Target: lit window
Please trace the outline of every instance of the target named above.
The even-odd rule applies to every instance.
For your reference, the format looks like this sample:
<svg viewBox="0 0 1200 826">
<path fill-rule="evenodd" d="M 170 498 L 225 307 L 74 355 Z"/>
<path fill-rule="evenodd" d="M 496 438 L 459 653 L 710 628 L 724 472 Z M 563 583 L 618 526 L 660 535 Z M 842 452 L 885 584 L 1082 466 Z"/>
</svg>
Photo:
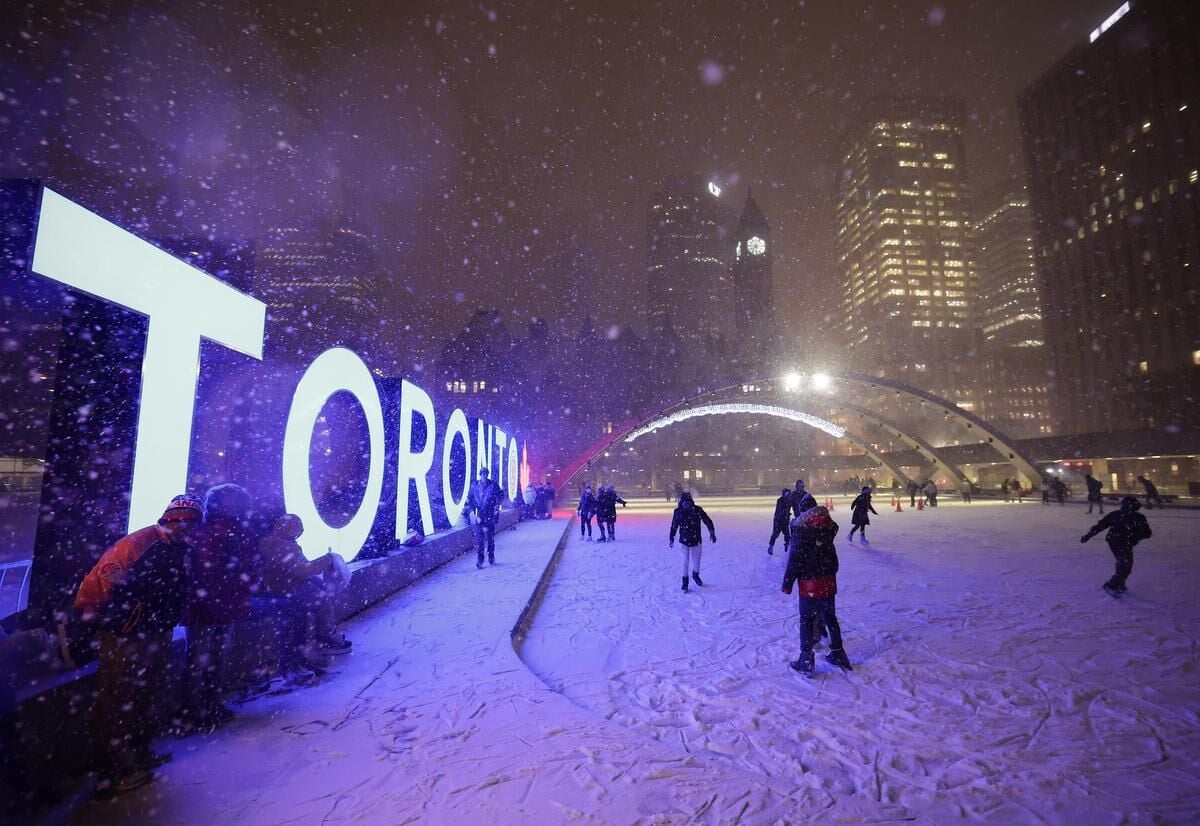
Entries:
<svg viewBox="0 0 1200 826">
<path fill-rule="evenodd" d="M 1138 368 L 1140 373 L 1144 374 L 1148 373 L 1148 362 L 1142 361 L 1138 363 Z"/>
<path fill-rule="evenodd" d="M 1151 121 L 1144 121 L 1141 126 L 1141 132 L 1145 133 L 1149 132 L 1151 128 Z"/>
<path fill-rule="evenodd" d="M 1200 178 L 1200 170 L 1194 169 L 1189 172 L 1189 183 L 1195 184 Z"/>
<path fill-rule="evenodd" d="M 1200 367 L 1200 350 L 1192 350 L 1192 356 L 1193 364 Z"/>
</svg>

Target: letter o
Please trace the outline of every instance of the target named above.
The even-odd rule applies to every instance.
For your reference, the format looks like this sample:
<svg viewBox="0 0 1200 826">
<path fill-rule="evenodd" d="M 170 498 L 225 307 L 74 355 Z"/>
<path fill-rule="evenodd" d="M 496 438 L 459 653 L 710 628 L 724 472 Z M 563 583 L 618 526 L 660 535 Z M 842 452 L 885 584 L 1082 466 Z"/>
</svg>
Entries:
<svg viewBox="0 0 1200 826">
<path fill-rule="evenodd" d="M 508 470 L 506 476 L 507 493 L 510 500 L 515 502 L 520 471 L 519 465 L 518 444 L 515 437 L 510 437 L 507 453 L 508 455 Z"/>
<path fill-rule="evenodd" d="M 296 387 L 286 426 L 283 449 L 283 488 L 285 507 L 304 521 L 304 531 L 298 540 L 307 559 L 315 559 L 331 548 L 349 561 L 356 557 L 369 536 L 378 510 L 382 490 L 384 463 L 384 428 L 382 408 L 376 384 L 368 368 L 357 354 L 345 348 L 333 348 L 322 353 L 311 363 Z M 344 527 L 335 528 L 324 521 L 312 496 L 310 469 L 311 438 L 318 416 L 332 395 L 342 391 L 352 394 L 364 412 L 368 428 L 370 453 L 368 477 L 363 499 L 353 517 Z"/>
<path fill-rule="evenodd" d="M 472 479 L 472 472 L 470 436 L 467 418 L 461 409 L 455 408 L 451 414 L 447 423 L 443 443 L 442 472 L 442 489 L 447 521 L 453 527 L 457 526 L 467 500 Z M 464 446 L 464 462 L 462 492 L 456 497 L 452 489 L 451 474 L 451 459 L 455 437 L 461 438 Z"/>
</svg>

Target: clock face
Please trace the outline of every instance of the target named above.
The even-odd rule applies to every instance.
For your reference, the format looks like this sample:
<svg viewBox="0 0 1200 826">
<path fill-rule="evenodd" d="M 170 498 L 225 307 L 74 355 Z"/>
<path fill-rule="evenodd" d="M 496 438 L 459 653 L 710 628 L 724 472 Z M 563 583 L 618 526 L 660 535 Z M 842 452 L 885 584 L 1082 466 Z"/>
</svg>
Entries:
<svg viewBox="0 0 1200 826">
<path fill-rule="evenodd" d="M 746 241 L 746 250 L 752 255 L 762 255 L 766 250 L 766 244 L 764 240 L 756 236 L 753 236 Z"/>
</svg>

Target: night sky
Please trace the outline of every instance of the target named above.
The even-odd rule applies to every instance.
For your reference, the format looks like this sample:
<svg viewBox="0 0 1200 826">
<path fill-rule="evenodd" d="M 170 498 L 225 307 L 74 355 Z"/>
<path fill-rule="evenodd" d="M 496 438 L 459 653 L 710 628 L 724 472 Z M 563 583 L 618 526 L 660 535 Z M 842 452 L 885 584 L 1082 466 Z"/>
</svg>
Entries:
<svg viewBox="0 0 1200 826">
<path fill-rule="evenodd" d="M 396 355 L 415 364 L 426 359 L 480 307 L 498 307 L 519 333 L 531 315 L 546 315 L 572 330 L 587 311 L 602 329 L 627 324 L 644 333 L 645 201 L 663 177 L 695 171 L 718 180 L 739 209 L 748 185 L 775 226 L 777 297 L 797 305 L 805 294 L 835 299 L 841 288 L 832 259 L 834 142 L 845 123 L 872 94 L 948 94 L 965 99 L 973 121 L 966 145 L 977 190 L 1023 171 L 1015 107 L 1018 92 L 1108 15 L 1117 0 L 1036 0 L 877 4 L 850 2 L 522 4 L 290 2 L 255 10 L 242 3 L 5 3 L 0 61 L 0 173 L 39 178 L 141 234 L 209 233 L 228 238 L 255 238 L 269 227 L 341 212 L 378 238 L 384 271 L 379 274 L 385 309 L 415 328 L 406 334 L 397 323 Z M 798 321 L 818 349 L 827 345 L 808 309 L 781 309 L 780 317 Z"/>
</svg>

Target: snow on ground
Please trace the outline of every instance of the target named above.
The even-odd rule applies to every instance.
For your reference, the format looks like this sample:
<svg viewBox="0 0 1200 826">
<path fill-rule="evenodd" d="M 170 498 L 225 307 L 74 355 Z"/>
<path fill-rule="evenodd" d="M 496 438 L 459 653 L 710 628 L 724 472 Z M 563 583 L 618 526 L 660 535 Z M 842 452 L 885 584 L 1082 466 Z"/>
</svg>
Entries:
<svg viewBox="0 0 1200 826">
<path fill-rule="evenodd" d="M 809 682 L 786 668 L 798 649 L 796 598 L 779 593 L 784 555 L 765 556 L 771 500 L 702 500 L 717 522 L 719 545 L 704 547 L 704 588 L 680 593 L 680 551 L 665 548 L 670 506 L 642 501 L 620 511 L 615 545 L 571 541 L 518 660 L 507 635 L 565 527 L 565 519 L 526 524 L 498 536 L 497 567 L 475 571 L 473 555 L 458 559 L 346 625 L 356 650 L 317 687 L 247 703 L 236 722 L 215 734 L 162 743 L 177 755 L 156 783 L 109 804 L 90 803 L 79 822 L 96 824 L 465 823 L 820 823 L 883 821 L 1029 823 L 1195 822 L 1200 806 L 1200 690 L 1196 677 L 1200 628 L 1196 545 L 1200 514 L 1151 512 L 1155 537 L 1139 548 L 1129 598 L 1118 603 L 1098 589 L 1112 568 L 1102 536 L 1083 547 L 1077 537 L 1092 523 L 1079 507 L 951 503 L 934 511 L 893 514 L 880 507 L 867 547 L 840 540 L 839 613 L 855 670 L 847 675 L 825 667 Z M 833 514 L 849 531 L 844 501 Z"/>
<path fill-rule="evenodd" d="M 854 672 L 845 675 L 818 658 L 818 675 L 810 682 L 786 668 L 799 650 L 797 599 L 780 593 L 784 555 L 767 556 L 771 500 L 701 500 L 717 523 L 718 545 L 704 548 L 703 587 L 681 593 L 682 557 L 666 547 L 670 505 L 641 503 L 620 512 L 617 543 L 605 546 L 573 538 L 521 656 L 538 675 L 583 708 L 708 761 L 794 784 L 789 796 L 816 811 L 890 820 L 900 815 L 934 823 L 962 819 L 1004 823 L 1198 822 L 1200 812 L 1200 683 L 1197 679 L 1200 627 L 1200 513 L 1148 511 L 1155 536 L 1138 547 L 1129 595 L 1118 603 L 1099 588 L 1113 568 L 1103 534 L 1081 546 L 1079 536 L 1096 520 L 1081 508 L 993 502 L 947 503 L 935 510 L 892 512 L 880 497 L 867 544 L 846 542 L 850 517 L 843 498 L 833 514 L 841 525 L 838 612 Z M 787 820 L 806 816 L 799 806 Z"/>
</svg>

